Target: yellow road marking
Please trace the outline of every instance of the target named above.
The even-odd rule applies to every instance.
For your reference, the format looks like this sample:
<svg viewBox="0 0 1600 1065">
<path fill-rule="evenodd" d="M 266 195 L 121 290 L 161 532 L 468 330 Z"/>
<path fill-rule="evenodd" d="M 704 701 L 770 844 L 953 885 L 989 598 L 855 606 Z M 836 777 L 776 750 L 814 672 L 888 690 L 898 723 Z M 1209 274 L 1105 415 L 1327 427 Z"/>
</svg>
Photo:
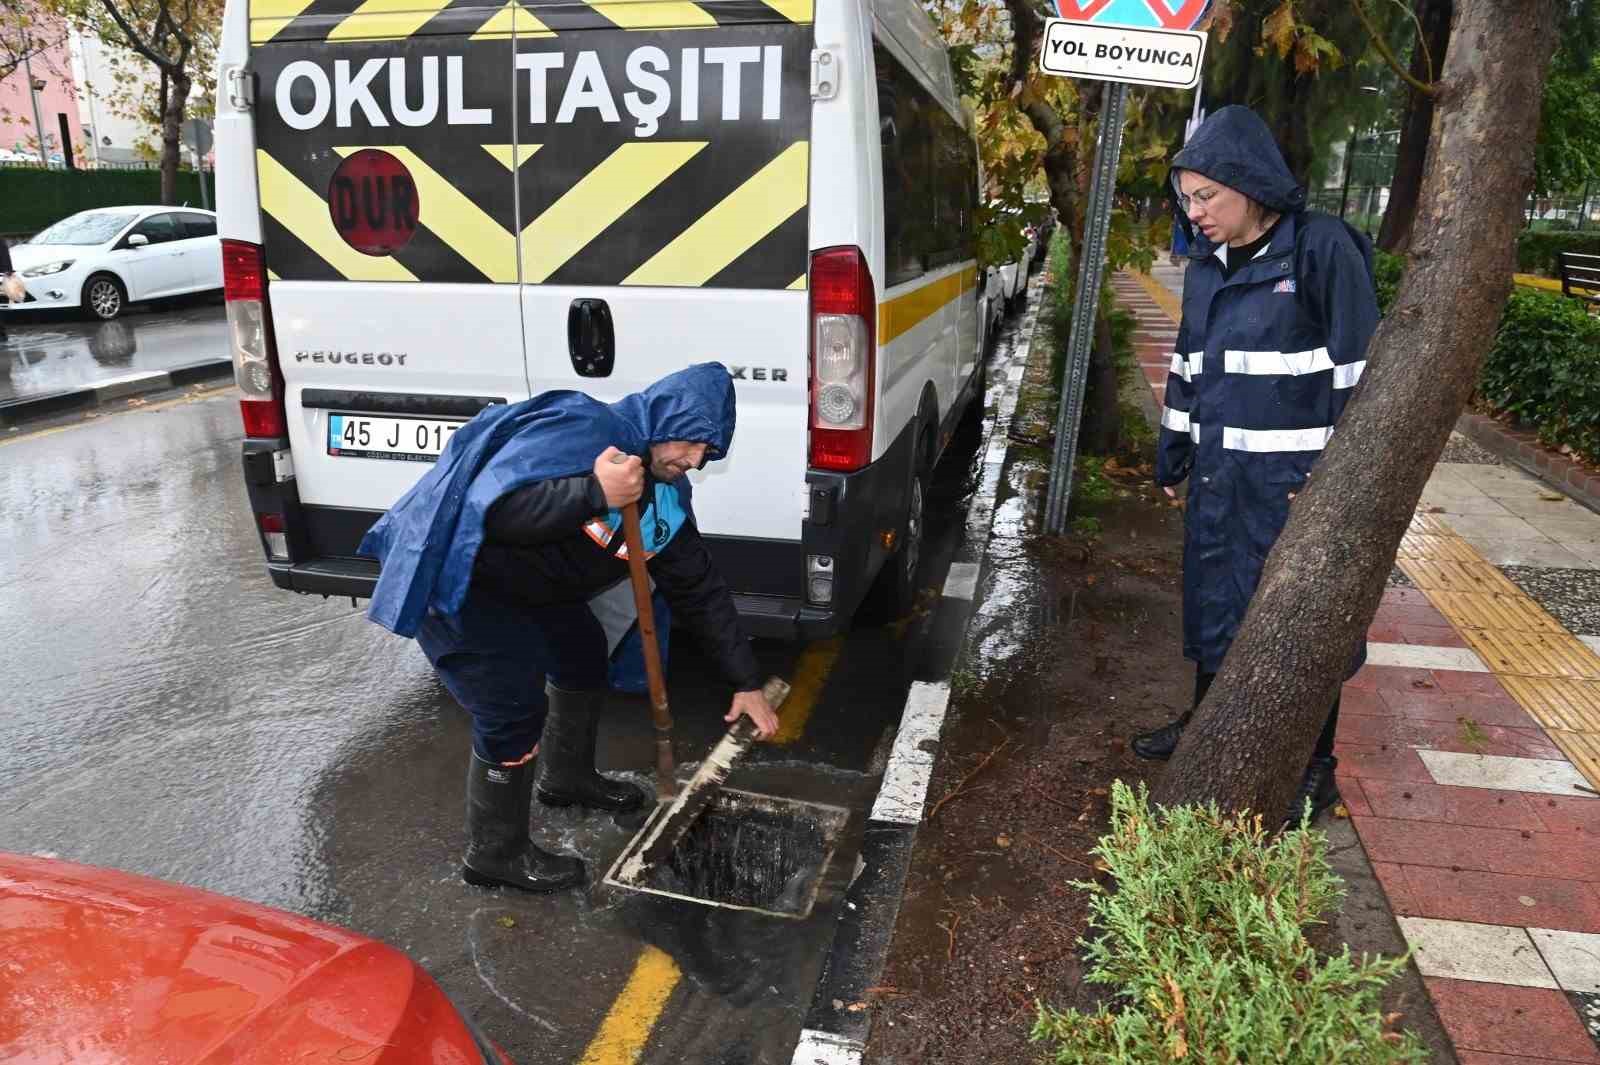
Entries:
<svg viewBox="0 0 1600 1065">
<path fill-rule="evenodd" d="M 253 0 L 249 10 L 251 43 L 258 44 L 267 42 L 312 4 L 312 0 Z"/>
<path fill-rule="evenodd" d="M 435 171 L 409 147 L 390 145 L 377 148 L 395 156 L 409 172 L 417 187 L 420 222 L 494 283 L 514 283 L 517 279 L 516 238 L 457 188 Z M 343 158 L 369 146 L 349 146 L 334 148 Z"/>
<path fill-rule="evenodd" d="M 1417 514 L 1397 553 L 1397 564 L 1462 635 L 1513 698 L 1533 717 L 1592 785 L 1600 786 L 1600 656 L 1570 633 L 1544 609 L 1442 521 L 1430 515 Z"/>
<path fill-rule="evenodd" d="M 362 254 L 346 244 L 333 227 L 327 203 L 266 152 L 258 149 L 257 156 L 261 206 L 315 253 L 347 279 L 355 281 L 416 281 L 417 277 L 391 257 L 378 257 Z"/>
<path fill-rule="evenodd" d="M 591 6 L 609 20 L 624 29 L 707 26 L 717 26 L 716 18 L 694 4 L 680 0 L 625 0 L 621 2 L 594 2 L 590 0 Z"/>
<path fill-rule="evenodd" d="M 483 149 L 512 172 L 534 155 L 543 146 L 539 144 L 529 144 L 513 145 L 482 145 Z"/>
<path fill-rule="evenodd" d="M 976 282 L 976 268 L 972 267 L 928 283 L 882 303 L 879 308 L 878 343 L 886 344 L 902 335 L 947 304 L 975 286 Z"/>
<path fill-rule="evenodd" d="M 802 738 L 810 717 L 818 703 L 825 684 L 843 648 L 843 638 L 836 636 L 810 645 L 800 654 L 791 679 L 791 691 L 780 712 L 780 726 L 770 742 L 780 745 L 791 744 Z"/>
<path fill-rule="evenodd" d="M 681 979 L 681 970 L 671 957 L 654 946 L 646 946 L 621 993 L 614 1002 L 581 1058 L 580 1065 L 634 1065 L 642 1053 L 651 1032 L 675 987 Z"/>
<path fill-rule="evenodd" d="M 579 251 L 706 146 L 706 141 L 681 142 L 635 142 L 622 145 L 522 230 L 523 284 L 541 284 Z"/>
<path fill-rule="evenodd" d="M 397 39 L 411 36 L 449 4 L 451 0 L 367 0 L 327 33 L 327 40 L 364 40 Z"/>
<path fill-rule="evenodd" d="M 808 143 L 802 141 L 791 145 L 624 280 L 624 285 L 669 285 L 690 286 L 704 284 L 806 204 Z"/>
<path fill-rule="evenodd" d="M 514 0 L 508 0 L 508 3 L 471 35 L 472 40 L 507 37 L 511 36 L 542 37 L 556 36 L 554 32 L 533 14 Z"/>
</svg>

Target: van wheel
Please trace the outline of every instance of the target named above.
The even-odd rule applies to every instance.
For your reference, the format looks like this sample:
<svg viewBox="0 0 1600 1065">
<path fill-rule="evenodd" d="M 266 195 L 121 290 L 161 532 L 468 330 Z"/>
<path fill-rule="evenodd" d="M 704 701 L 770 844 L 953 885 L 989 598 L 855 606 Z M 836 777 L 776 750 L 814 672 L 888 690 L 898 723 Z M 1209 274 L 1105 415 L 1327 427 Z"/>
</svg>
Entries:
<svg viewBox="0 0 1600 1065">
<path fill-rule="evenodd" d="M 93 275 L 85 282 L 82 294 L 82 306 L 98 319 L 107 321 L 117 318 L 126 307 L 126 293 L 120 282 L 113 275 L 101 273 Z"/>
<path fill-rule="evenodd" d="M 871 605 L 869 612 L 876 620 L 893 621 L 906 615 L 914 608 L 919 588 L 917 577 L 920 573 L 926 526 L 926 506 L 928 487 L 928 472 L 920 467 L 913 476 L 908 497 L 908 509 L 900 537 L 898 550 L 885 561 L 869 597 Z"/>
</svg>

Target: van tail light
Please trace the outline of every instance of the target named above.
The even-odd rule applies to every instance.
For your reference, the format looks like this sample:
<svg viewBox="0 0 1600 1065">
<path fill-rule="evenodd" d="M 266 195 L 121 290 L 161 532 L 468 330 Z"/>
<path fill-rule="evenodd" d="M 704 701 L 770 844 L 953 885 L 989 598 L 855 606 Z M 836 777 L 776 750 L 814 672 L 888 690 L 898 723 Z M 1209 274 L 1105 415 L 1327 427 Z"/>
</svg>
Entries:
<svg viewBox="0 0 1600 1065">
<path fill-rule="evenodd" d="M 246 437 L 277 438 L 288 436 L 283 383 L 268 311 L 265 261 L 260 246 L 246 242 L 224 239 L 222 245 L 224 293 L 236 383 L 241 393 L 240 406 Z"/>
<path fill-rule="evenodd" d="M 812 253 L 809 287 L 811 309 L 810 392 L 810 464 L 813 468 L 841 471 L 859 470 L 871 462 L 872 444 L 876 301 L 872 282 L 863 253 L 856 247 L 835 247 Z"/>
</svg>

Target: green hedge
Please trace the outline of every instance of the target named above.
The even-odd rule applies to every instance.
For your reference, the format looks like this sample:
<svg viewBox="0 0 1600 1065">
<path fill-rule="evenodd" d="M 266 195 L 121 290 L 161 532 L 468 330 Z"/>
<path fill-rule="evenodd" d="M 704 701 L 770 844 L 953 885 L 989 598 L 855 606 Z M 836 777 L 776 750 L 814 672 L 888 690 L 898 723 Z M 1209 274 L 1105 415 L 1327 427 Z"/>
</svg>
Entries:
<svg viewBox="0 0 1600 1065">
<path fill-rule="evenodd" d="M 1600 319 L 1590 316 L 1580 302 L 1555 294 L 1516 288 L 1509 299 L 1479 379 L 1478 394 L 1497 410 L 1509 413 L 1534 429 L 1543 443 L 1557 448 L 1568 447 L 1592 462 L 1600 462 Z"/>
<path fill-rule="evenodd" d="M 0 167 L 0 234 L 30 234 L 81 210 L 132 204 L 160 204 L 160 172 L 156 170 L 109 169 L 85 170 L 48 169 L 41 167 L 7 165 Z M 176 201 L 198 207 L 202 202 L 197 176 L 193 171 L 179 171 Z M 214 178 L 208 174 L 208 191 L 214 192 Z"/>
<path fill-rule="evenodd" d="M 1427 1057 L 1415 1035 L 1393 1030 L 1380 1008 L 1379 991 L 1405 964 L 1405 960 L 1318 954 L 1304 932 L 1338 904 L 1344 888 L 1326 862 L 1326 836 L 1305 826 L 1270 838 L 1257 817 L 1221 814 L 1215 806 L 1150 810 L 1143 788 L 1137 795 L 1119 781 L 1113 787 L 1111 829 L 1095 849 L 1116 882 L 1114 891 L 1092 882 L 1074 885 L 1091 892 L 1088 982 L 1115 988 L 1115 1007 L 1088 1014 L 1040 1006 L 1033 1036 L 1054 1065 L 1172 1065 L 1177 1062 L 1294 1065 L 1420 1065 Z"/>
<path fill-rule="evenodd" d="M 1476 395 L 1495 410 L 1513 415 L 1549 446 L 1569 449 L 1590 462 L 1600 463 L 1600 318 L 1590 316 L 1580 301 L 1522 286 L 1514 286 L 1503 312 L 1479 378 Z M 1406 260 L 1379 251 L 1374 262 L 1380 311 L 1387 313 L 1394 299 Z"/>
<path fill-rule="evenodd" d="M 1600 255 L 1600 232 L 1525 231 L 1518 237 L 1517 262 L 1519 271 L 1540 273 L 1553 277 L 1558 276 L 1558 253 L 1566 251 Z"/>
</svg>

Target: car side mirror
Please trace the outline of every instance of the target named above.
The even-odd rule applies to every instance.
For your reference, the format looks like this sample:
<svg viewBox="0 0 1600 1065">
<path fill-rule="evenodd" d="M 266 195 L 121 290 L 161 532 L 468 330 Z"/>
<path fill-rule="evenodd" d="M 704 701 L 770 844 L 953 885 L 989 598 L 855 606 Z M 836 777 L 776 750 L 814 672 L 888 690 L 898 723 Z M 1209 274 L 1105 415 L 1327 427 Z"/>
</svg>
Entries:
<svg viewBox="0 0 1600 1065">
<path fill-rule="evenodd" d="M 137 233 L 129 236 L 126 242 L 130 248 L 136 248 L 143 247 L 149 244 L 149 240 L 146 235 Z"/>
</svg>

